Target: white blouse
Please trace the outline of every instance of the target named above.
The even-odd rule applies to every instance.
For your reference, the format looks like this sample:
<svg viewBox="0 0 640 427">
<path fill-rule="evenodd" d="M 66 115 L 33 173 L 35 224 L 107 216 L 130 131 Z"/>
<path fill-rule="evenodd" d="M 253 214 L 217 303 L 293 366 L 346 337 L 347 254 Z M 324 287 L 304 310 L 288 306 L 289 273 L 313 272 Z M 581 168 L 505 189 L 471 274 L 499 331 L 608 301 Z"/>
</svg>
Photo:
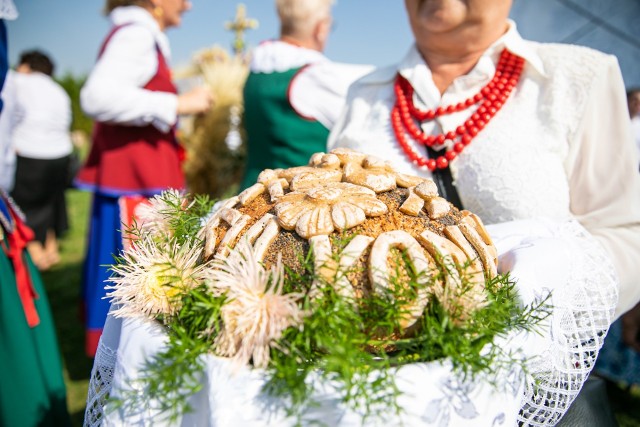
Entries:
<svg viewBox="0 0 640 427">
<path fill-rule="evenodd" d="M 451 164 L 452 174 L 464 207 L 476 213 L 488 224 L 535 218 L 549 218 L 560 221 L 575 218 L 607 248 L 620 279 L 620 295 L 616 316 L 633 307 L 640 297 L 640 176 L 637 171 L 638 158 L 630 137 L 624 85 L 616 58 L 584 47 L 555 44 L 543 44 L 522 40 L 514 23 L 510 21 L 510 30 L 486 51 L 475 67 L 466 75 L 459 77 L 441 96 L 432 79 L 431 73 L 414 45 L 397 66 L 381 68 L 357 81 L 350 90 L 346 109 L 329 137 L 329 148 L 346 147 L 385 158 L 400 171 L 430 177 L 430 172 L 411 163 L 395 139 L 390 122 L 390 113 L 394 103 L 393 82 L 398 71 L 415 89 L 414 101 L 419 107 L 428 108 L 457 103 L 478 92 L 493 76 L 499 54 L 505 48 L 525 59 L 525 66 L 518 85 L 502 109 Z M 422 124 L 423 130 L 428 133 L 453 131 L 470 116 L 471 111 L 463 111 Z M 415 149 L 425 154 L 424 146 Z"/>
<path fill-rule="evenodd" d="M 289 94 L 290 105 L 302 116 L 316 120 L 330 130 L 335 124 L 344 106 L 348 88 L 354 81 L 373 70 L 373 66 L 339 63 L 331 61 L 320 52 L 277 40 L 270 40 L 262 43 L 252 52 L 251 71 L 257 73 L 265 73 L 282 72 L 295 68 L 307 66 L 292 79 Z"/>
<path fill-rule="evenodd" d="M 70 129 L 72 117 L 70 98 L 63 88 L 49 76 L 38 72 L 27 73 L 9 72 L 2 95 L 7 107 L 3 112 L 0 121 L 0 138 L 6 138 L 13 151 L 23 157 L 38 159 L 57 159 L 68 155 L 72 152 L 73 147 L 70 137 Z"/>
<path fill-rule="evenodd" d="M 114 34 L 90 74 L 81 92 L 81 105 L 86 114 L 98 121 L 140 126 L 151 124 L 162 131 L 167 131 L 177 121 L 177 96 L 170 93 L 146 90 L 142 88 L 156 73 L 158 65 L 156 45 L 169 63 L 170 51 L 168 39 L 152 16 L 143 8 L 135 6 L 127 6 L 114 9 L 110 16 L 112 26 L 126 25 Z"/>
</svg>

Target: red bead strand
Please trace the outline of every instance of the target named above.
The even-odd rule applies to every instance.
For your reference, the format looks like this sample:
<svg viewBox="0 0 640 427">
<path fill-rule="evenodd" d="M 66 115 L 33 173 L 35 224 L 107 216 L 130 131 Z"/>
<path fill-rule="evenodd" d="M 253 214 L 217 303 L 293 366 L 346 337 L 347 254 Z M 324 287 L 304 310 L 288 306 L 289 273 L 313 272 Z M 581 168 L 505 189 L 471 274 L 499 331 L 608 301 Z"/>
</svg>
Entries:
<svg viewBox="0 0 640 427">
<path fill-rule="evenodd" d="M 391 121 L 395 136 L 403 150 L 412 162 L 420 167 L 425 167 L 431 171 L 447 168 L 450 161 L 456 158 L 473 139 L 492 119 L 502 107 L 518 83 L 524 64 L 524 59 L 504 49 L 497 64 L 494 76 L 478 93 L 459 103 L 447 106 L 441 106 L 434 109 L 422 110 L 416 107 L 413 102 L 414 89 L 406 79 L 398 73 L 394 86 L 396 101 L 391 113 Z M 432 120 L 438 117 L 465 110 L 479 103 L 473 115 L 454 130 L 443 134 L 433 135 L 426 135 L 417 123 Z M 446 140 L 450 140 L 454 143 L 443 155 L 433 159 L 426 158 L 414 149 L 407 140 L 406 133 L 419 143 L 430 147 L 443 144 Z"/>
</svg>

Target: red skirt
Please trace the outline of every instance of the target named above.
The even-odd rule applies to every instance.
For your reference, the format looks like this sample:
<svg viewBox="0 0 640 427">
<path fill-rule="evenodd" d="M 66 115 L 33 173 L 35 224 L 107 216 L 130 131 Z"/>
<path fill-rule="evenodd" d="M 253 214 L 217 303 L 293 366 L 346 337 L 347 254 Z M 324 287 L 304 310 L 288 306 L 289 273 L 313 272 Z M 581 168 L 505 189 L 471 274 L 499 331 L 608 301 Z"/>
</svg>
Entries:
<svg viewBox="0 0 640 427">
<path fill-rule="evenodd" d="M 93 145 L 87 160 L 76 177 L 75 184 L 78 188 L 87 189 L 110 196 L 116 196 L 136 194 L 143 195 L 154 195 L 168 188 L 183 189 L 185 184 L 184 175 L 181 166 L 181 148 L 177 142 L 173 130 L 165 133 L 161 132 L 152 126 L 138 127 L 97 123 L 94 129 Z"/>
</svg>

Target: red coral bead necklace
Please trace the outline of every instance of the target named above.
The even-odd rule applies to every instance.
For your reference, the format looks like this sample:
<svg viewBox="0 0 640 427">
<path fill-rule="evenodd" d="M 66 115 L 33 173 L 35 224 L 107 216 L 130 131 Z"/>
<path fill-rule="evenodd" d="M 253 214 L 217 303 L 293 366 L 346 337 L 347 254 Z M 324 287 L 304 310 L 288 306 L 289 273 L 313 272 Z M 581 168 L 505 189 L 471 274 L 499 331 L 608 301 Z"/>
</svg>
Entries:
<svg viewBox="0 0 640 427">
<path fill-rule="evenodd" d="M 494 76 L 477 94 L 459 103 L 427 110 L 418 109 L 413 102 L 414 89 L 406 79 L 398 73 L 394 86 L 396 101 L 391 113 L 391 121 L 393 130 L 397 140 L 405 153 L 413 163 L 420 167 L 425 167 L 431 171 L 438 169 L 446 169 L 450 161 L 456 158 L 473 139 L 491 120 L 502 107 L 519 80 L 524 64 L 524 59 L 504 49 L 501 53 Z M 471 117 L 453 131 L 436 135 L 427 135 L 416 122 L 422 122 L 434 119 L 438 117 L 468 109 L 476 104 L 480 104 Z M 407 140 L 406 134 L 422 145 L 430 147 L 443 144 L 446 140 L 450 140 L 454 143 L 444 154 L 434 159 L 425 157 L 413 148 Z"/>
</svg>

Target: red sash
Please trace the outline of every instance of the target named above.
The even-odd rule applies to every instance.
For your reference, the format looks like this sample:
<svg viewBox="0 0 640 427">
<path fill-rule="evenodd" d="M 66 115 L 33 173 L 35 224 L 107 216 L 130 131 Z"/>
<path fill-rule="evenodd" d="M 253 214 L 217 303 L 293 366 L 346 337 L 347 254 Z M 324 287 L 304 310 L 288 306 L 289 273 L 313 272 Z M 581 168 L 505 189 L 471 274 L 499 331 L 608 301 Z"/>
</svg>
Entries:
<svg viewBox="0 0 640 427">
<path fill-rule="evenodd" d="M 12 262 L 16 281 L 16 285 L 19 297 L 21 301 L 27 322 L 30 327 L 34 327 L 41 323 L 35 305 L 35 299 L 38 299 L 28 268 L 25 251 L 28 242 L 34 240 L 34 232 L 27 226 L 21 220 L 10 205 L 6 203 L 9 215 L 9 221 L 15 224 L 12 230 L 7 230 L 5 237 L 8 243 L 8 247 L 4 246 L 4 250 L 7 257 Z"/>
</svg>

